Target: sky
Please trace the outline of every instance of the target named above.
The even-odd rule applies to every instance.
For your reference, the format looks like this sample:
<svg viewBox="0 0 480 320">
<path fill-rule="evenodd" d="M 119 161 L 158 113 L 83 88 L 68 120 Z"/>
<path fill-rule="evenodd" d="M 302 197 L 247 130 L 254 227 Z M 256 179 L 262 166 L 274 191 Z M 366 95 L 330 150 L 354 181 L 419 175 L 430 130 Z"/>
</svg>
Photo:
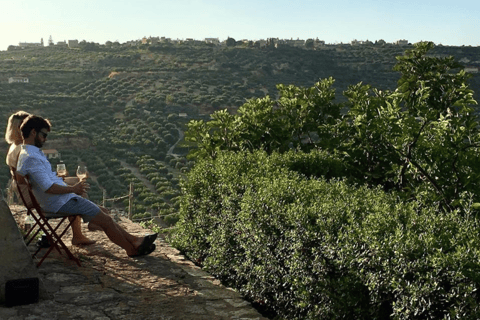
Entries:
<svg viewBox="0 0 480 320">
<path fill-rule="evenodd" d="M 254 40 L 270 38 L 291 39 L 319 39 L 331 44 L 370 40 L 374 42 L 381 39 L 391 43 L 404 38 L 411 43 L 422 41 L 432 41 L 436 44 L 459 46 L 480 46 L 480 1 L 476 0 L 394 0 L 339 0 L 333 1 L 311 0 L 244 0 L 240 1 L 220 0 L 19 0 L 0 0 L 0 50 L 6 50 L 9 45 L 16 45 L 20 42 L 40 42 L 42 37 L 46 45 L 51 35 L 54 43 L 66 40 L 82 40 L 103 44 L 107 41 L 117 41 L 121 43 L 146 37 L 165 37 L 175 39 L 191 38 L 201 40 L 205 38 L 217 38 L 221 41 L 231 37 L 237 40 L 245 39 Z"/>
</svg>

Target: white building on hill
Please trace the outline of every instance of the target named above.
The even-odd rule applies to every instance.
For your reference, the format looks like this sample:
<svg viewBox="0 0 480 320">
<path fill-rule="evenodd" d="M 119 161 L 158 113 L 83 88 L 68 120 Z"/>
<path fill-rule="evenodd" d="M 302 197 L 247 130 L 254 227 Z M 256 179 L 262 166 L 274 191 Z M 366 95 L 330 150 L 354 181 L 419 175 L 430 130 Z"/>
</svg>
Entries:
<svg viewBox="0 0 480 320">
<path fill-rule="evenodd" d="M 19 47 L 23 48 L 32 47 L 43 47 L 44 45 L 43 38 L 41 38 L 41 42 L 39 43 L 33 43 L 23 42 L 19 42 L 18 48 Z"/>
<path fill-rule="evenodd" d="M 29 78 L 27 77 L 11 77 L 8 79 L 8 83 L 29 83 Z"/>
</svg>

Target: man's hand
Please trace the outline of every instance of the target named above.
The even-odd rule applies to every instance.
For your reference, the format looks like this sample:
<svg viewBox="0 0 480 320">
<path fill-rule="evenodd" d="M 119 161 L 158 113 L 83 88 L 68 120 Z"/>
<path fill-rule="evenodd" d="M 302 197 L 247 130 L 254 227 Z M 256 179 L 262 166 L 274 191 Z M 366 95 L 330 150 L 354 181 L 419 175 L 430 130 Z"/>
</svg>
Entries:
<svg viewBox="0 0 480 320">
<path fill-rule="evenodd" d="M 74 193 L 81 196 L 84 195 L 89 188 L 91 186 L 85 181 L 83 180 L 78 182 L 72 186 L 64 186 L 56 184 L 53 184 L 46 192 L 46 193 L 55 194 L 61 194 Z"/>
<path fill-rule="evenodd" d="M 81 196 L 87 192 L 89 190 L 90 186 L 85 180 L 82 180 L 72 186 L 73 190 L 74 193 Z"/>
</svg>

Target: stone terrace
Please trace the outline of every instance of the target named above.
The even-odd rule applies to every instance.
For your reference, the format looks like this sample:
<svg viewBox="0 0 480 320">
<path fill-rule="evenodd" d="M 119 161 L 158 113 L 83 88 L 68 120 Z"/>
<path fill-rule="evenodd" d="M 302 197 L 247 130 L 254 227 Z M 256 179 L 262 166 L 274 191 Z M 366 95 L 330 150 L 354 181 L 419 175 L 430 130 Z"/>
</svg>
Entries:
<svg viewBox="0 0 480 320">
<path fill-rule="evenodd" d="M 94 245 L 82 247 L 71 247 L 72 252 L 82 260 L 82 268 L 54 251 L 39 268 L 39 274 L 50 296 L 50 300 L 42 300 L 38 303 L 10 308 L 0 307 L 0 320 L 22 320 L 47 319 L 51 320 L 84 319 L 100 320 L 113 319 L 198 319 L 266 319 L 234 290 L 224 287 L 217 280 L 185 258 L 175 249 L 171 247 L 162 239 L 156 240 L 157 250 L 149 256 L 136 259 L 132 259 L 126 256 L 122 249 L 111 243 L 102 232 L 89 232 L 83 223 L 84 234 L 98 242 Z M 117 218 L 118 222 L 132 234 L 141 235 L 150 232 L 127 219 Z M 23 221 L 24 213 L 19 207 L 12 206 L 11 209 L 17 221 Z M 65 242 L 70 247 L 70 234 Z"/>
</svg>

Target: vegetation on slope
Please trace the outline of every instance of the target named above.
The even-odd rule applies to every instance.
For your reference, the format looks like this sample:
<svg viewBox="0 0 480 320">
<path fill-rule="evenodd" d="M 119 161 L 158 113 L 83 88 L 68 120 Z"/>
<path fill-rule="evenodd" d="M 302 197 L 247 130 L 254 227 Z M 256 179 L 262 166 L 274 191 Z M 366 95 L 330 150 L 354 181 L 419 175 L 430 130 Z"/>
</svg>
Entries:
<svg viewBox="0 0 480 320">
<path fill-rule="evenodd" d="M 310 88 L 279 86 L 280 96 L 276 101 L 266 98 L 248 101 L 235 115 L 220 111 L 213 114 L 211 122 L 191 121 L 186 136 L 192 145 L 196 165 L 184 183 L 180 220 L 172 237 L 173 243 L 190 257 L 258 303 L 265 305 L 282 317 L 290 319 L 321 319 L 344 318 L 367 319 L 400 319 L 479 318 L 479 231 L 477 211 L 480 200 L 478 158 L 480 147 L 480 134 L 473 93 L 468 84 L 469 77 L 452 57 L 431 57 L 432 43 L 420 43 L 400 57 L 395 68 L 401 75 L 396 90 L 379 90 L 364 84 L 351 85 L 344 94 L 348 100 L 345 104 L 334 103 L 331 78 L 321 81 Z"/>
<path fill-rule="evenodd" d="M 159 214 L 174 222 L 179 202 L 178 179 L 194 164 L 185 158 L 189 148 L 176 144 L 181 138 L 188 120 L 208 120 L 211 113 L 226 109 L 233 114 L 249 99 L 264 98 L 267 94 L 272 101 L 278 100 L 280 94 L 275 85 L 280 84 L 308 87 L 319 79 L 336 78 L 330 88 L 338 93 L 348 89 L 348 85 L 362 81 L 382 90 L 394 89 L 400 73 L 392 70 L 396 57 L 405 49 L 401 46 L 387 45 L 352 46 L 346 45 L 324 46 L 321 51 L 289 47 L 260 49 L 246 46 L 218 47 L 209 45 L 167 44 L 129 46 L 116 43 L 99 44 L 82 42 L 79 48 L 53 46 L 0 52 L 0 113 L 5 121 L 11 113 L 22 109 L 48 117 L 53 121 L 54 130 L 50 136 L 50 146 L 59 149 L 72 174 L 79 161 L 88 162 L 93 175 L 92 200 L 101 201 L 104 189 L 108 198 L 127 194 L 130 181 L 135 184 L 136 214 L 142 217 Z M 451 54 L 474 65 L 480 58 L 479 49 L 464 47 L 436 47 L 431 52 L 435 55 Z M 28 76 L 29 83 L 7 83 L 7 79 L 14 76 Z M 8 168 L 1 166 L 0 185 L 7 186 Z M 345 95 L 335 94 L 335 103 L 348 101 Z M 143 156 L 148 156 L 157 162 L 145 166 Z M 0 144 L 0 152 L 7 152 L 6 144 Z M 474 76 L 470 81 L 478 83 L 479 76 Z M 139 174 L 141 163 L 144 171 Z M 168 194 L 168 200 L 162 194 Z"/>
</svg>

